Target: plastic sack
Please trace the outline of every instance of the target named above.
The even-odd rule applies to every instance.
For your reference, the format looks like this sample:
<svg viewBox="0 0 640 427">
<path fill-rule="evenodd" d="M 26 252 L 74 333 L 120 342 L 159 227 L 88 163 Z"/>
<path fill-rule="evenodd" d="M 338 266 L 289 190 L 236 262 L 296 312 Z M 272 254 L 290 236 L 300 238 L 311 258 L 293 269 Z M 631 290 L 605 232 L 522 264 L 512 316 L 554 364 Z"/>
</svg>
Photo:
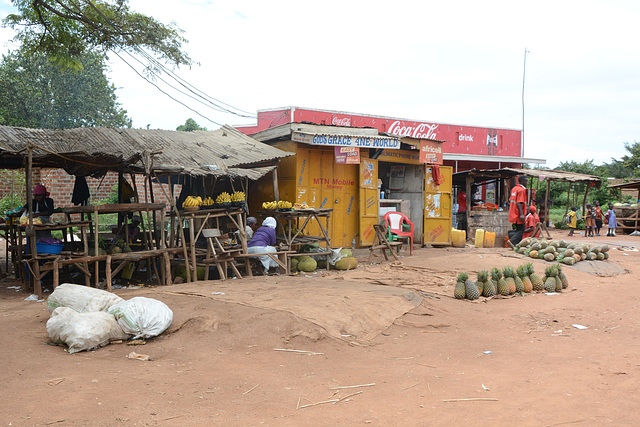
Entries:
<svg viewBox="0 0 640 427">
<path fill-rule="evenodd" d="M 127 334 L 125 333 L 111 314 L 104 312 L 79 313 L 71 308 L 65 307 L 58 307 L 52 312 L 51 317 L 46 324 L 47 332 L 51 340 L 56 343 L 65 343 L 68 347 L 68 353 L 74 353 L 85 350 L 89 350 L 102 347 L 108 344 L 112 340 L 123 340 L 128 338 Z"/>
<path fill-rule="evenodd" d="M 154 337 L 161 334 L 171 325 L 173 318 L 173 312 L 168 306 L 159 300 L 143 297 L 135 297 L 128 300 L 120 302 L 110 307 L 108 312 L 114 316 L 124 332 L 128 334 L 133 335 L 133 339 L 137 339 Z"/>
<path fill-rule="evenodd" d="M 47 308 L 51 314 L 57 307 L 69 307 L 80 313 L 105 311 L 113 305 L 124 300 L 120 297 L 112 293 L 94 288 L 81 285 L 69 284 L 62 284 L 56 288 L 52 294 L 47 298 Z"/>
</svg>

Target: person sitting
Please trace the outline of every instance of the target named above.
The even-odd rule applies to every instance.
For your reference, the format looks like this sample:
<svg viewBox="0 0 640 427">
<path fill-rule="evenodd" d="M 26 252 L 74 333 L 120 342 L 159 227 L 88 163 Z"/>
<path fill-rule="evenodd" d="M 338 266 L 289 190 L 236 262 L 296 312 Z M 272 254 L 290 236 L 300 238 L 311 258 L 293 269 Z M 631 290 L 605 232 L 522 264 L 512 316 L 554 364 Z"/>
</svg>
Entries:
<svg viewBox="0 0 640 427">
<path fill-rule="evenodd" d="M 141 222 L 140 216 L 134 215 L 132 219 L 130 224 L 123 224 L 120 228 L 116 233 L 116 238 L 124 238 L 127 234 L 126 230 L 128 226 L 128 237 L 127 243 L 135 243 L 138 239 L 140 231 L 139 226 Z"/>
<path fill-rule="evenodd" d="M 54 210 L 54 203 L 53 199 L 49 197 L 50 193 L 46 189 L 45 185 L 38 184 L 33 188 L 32 211 L 33 217 L 39 217 L 43 224 L 50 222 L 50 216 Z M 16 213 L 21 215 L 26 212 L 28 208 L 28 204 L 26 204 Z"/>
<path fill-rule="evenodd" d="M 541 222 L 537 214 L 537 210 L 536 206 L 531 205 L 529 209 L 529 213 L 525 219 L 525 230 L 523 236 L 524 238 L 529 237 L 540 237 L 540 230 L 536 229 L 538 224 Z"/>
<path fill-rule="evenodd" d="M 277 252 L 276 245 L 276 230 L 277 223 L 274 217 L 267 217 L 263 222 L 261 227 L 256 230 L 248 244 L 248 254 L 260 254 Z M 271 268 L 277 267 L 278 265 L 272 258 L 267 255 L 260 255 L 258 257 L 266 273 Z"/>
</svg>

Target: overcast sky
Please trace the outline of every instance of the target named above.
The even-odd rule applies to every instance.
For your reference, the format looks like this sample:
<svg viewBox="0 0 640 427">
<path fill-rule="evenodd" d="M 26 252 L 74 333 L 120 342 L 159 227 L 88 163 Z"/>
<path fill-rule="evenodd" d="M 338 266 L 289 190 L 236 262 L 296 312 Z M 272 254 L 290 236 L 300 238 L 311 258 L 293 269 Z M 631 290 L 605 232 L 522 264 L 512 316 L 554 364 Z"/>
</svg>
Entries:
<svg viewBox="0 0 640 427">
<path fill-rule="evenodd" d="M 178 70 L 179 76 L 203 92 L 237 108 L 256 115 L 257 110 L 293 106 L 405 118 L 417 121 L 521 129 L 524 52 L 527 48 L 524 137 L 526 157 L 546 159 L 550 167 L 567 160 L 604 162 L 625 155 L 624 142 L 640 141 L 640 46 L 636 30 L 640 19 L 640 2 L 628 0 L 596 1 L 545 0 L 534 2 L 504 1 L 350 1 L 176 0 L 130 0 L 130 8 L 167 23 L 173 21 L 186 32 L 186 50 L 199 65 Z M 110 79 L 118 88 L 118 98 L 133 120 L 134 127 L 174 129 L 190 117 L 211 130 L 219 127 L 156 90 L 112 54 Z M 252 124 L 256 120 L 215 111 L 162 87 L 217 124 Z M 9 31 L 1 30 L 2 51 L 8 50 Z M 11 10 L 9 0 L 0 0 L 2 16 Z"/>
</svg>

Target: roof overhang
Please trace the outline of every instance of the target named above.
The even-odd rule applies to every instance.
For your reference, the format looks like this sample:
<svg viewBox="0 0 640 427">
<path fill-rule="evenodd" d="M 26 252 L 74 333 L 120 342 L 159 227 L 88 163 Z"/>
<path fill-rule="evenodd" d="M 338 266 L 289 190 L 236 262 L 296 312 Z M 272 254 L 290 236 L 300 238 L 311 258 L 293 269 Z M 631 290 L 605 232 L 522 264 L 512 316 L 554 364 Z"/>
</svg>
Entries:
<svg viewBox="0 0 640 427">
<path fill-rule="evenodd" d="M 523 163 L 546 164 L 546 159 L 541 159 L 507 156 L 498 156 L 478 155 L 470 154 L 448 153 L 444 153 L 443 156 L 444 160 L 457 161 L 472 161 L 477 162 L 500 163 Z"/>
</svg>

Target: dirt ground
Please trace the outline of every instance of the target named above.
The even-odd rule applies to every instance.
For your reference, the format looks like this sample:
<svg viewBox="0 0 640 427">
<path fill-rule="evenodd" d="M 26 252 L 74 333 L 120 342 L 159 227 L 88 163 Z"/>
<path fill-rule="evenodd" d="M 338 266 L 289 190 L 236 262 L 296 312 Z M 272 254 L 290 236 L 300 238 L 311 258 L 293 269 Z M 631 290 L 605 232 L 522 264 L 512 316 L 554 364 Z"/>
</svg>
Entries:
<svg viewBox="0 0 640 427">
<path fill-rule="evenodd" d="M 467 301 L 453 299 L 453 283 L 458 272 L 483 270 L 526 262 L 506 249 L 421 248 L 397 263 L 385 262 L 380 255 L 369 265 L 367 251 L 362 251 L 358 270 L 286 277 L 278 276 L 115 291 L 123 297 L 146 296 L 164 301 L 174 311 L 174 322 L 165 334 L 138 347 L 115 343 L 98 350 L 69 355 L 63 347 L 50 345 L 45 326 L 49 316 L 45 302 L 23 301 L 30 293 L 12 288 L 16 283 L 7 279 L 0 282 L 0 360 L 5 367 L 0 371 L 0 424 L 5 425 L 171 426 L 224 425 L 532 425 L 536 426 L 631 425 L 640 424 L 640 322 L 637 272 L 640 259 L 640 238 L 625 236 L 615 238 L 574 236 L 572 241 L 607 242 L 612 247 L 611 258 L 588 272 L 565 266 L 570 288 L 557 295 L 538 294 Z M 141 361 L 125 357 L 132 351 L 149 355 L 152 361 Z M 536 272 L 543 273 L 544 261 L 535 261 Z M 557 239 L 565 234 L 553 231 Z"/>
</svg>

